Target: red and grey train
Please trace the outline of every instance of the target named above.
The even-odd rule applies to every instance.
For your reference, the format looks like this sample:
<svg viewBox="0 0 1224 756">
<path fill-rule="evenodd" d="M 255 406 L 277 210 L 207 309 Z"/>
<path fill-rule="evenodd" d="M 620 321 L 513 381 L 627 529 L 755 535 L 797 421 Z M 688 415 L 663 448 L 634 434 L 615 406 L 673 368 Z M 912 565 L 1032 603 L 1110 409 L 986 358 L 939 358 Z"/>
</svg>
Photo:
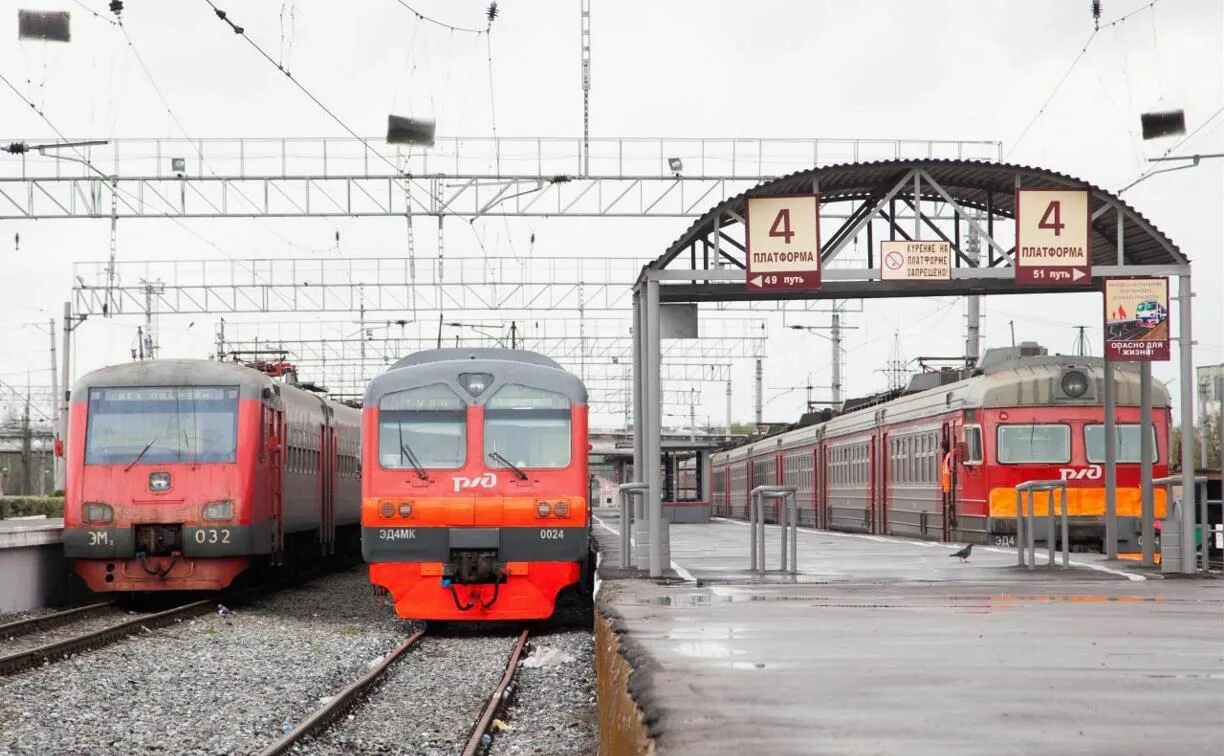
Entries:
<svg viewBox="0 0 1224 756">
<path fill-rule="evenodd" d="M 885 395 L 841 415 L 712 455 L 713 514 L 745 519 L 750 489 L 758 485 L 795 485 L 803 524 L 830 529 L 1009 545 L 1015 542 L 1016 485 L 1031 480 L 1066 480 L 1072 545 L 1098 549 L 1103 543 L 1105 435 L 1103 402 L 1103 362 L 1100 358 L 1051 356 L 1035 344 L 989 351 L 970 376 L 952 372 L 920 374 L 901 395 Z M 1140 551 L 1140 373 L 1118 364 L 1115 369 L 1117 393 L 1117 508 L 1121 551 Z M 1165 386 L 1153 380 L 1152 462 L 1156 478 L 1167 473 L 1169 400 Z M 943 494 L 944 443 L 952 454 L 948 462 L 950 493 Z M 1164 516 L 1164 491 L 1156 490 L 1155 516 Z M 1043 494 L 1034 503 L 1039 515 L 1049 510 Z"/>
<path fill-rule="evenodd" d="M 128 592 L 223 589 L 248 569 L 331 554 L 345 538 L 356 545 L 360 503 L 360 411 L 240 364 L 203 360 L 172 359 L 136 362 L 95 370 L 79 380 L 72 394 L 68 436 L 64 547 L 73 569 L 94 592 Z"/>
<path fill-rule="evenodd" d="M 526 351 L 482 348 L 429 350 L 402 359 L 368 385 L 363 408 L 362 547 L 373 583 L 389 591 L 401 618 L 448 621 L 544 619 L 552 615 L 564 589 L 578 597 L 590 589 L 592 563 L 588 498 L 588 398 L 581 380 L 544 356 Z"/>
</svg>

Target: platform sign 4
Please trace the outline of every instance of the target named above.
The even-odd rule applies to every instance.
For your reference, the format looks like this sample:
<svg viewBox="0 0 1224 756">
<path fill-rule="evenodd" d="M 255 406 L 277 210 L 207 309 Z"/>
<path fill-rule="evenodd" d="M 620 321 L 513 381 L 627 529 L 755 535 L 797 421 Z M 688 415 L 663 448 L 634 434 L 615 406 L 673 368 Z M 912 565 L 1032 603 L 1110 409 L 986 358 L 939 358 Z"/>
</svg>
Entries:
<svg viewBox="0 0 1224 756">
<path fill-rule="evenodd" d="M 951 278 L 951 244 L 943 241 L 882 241 L 880 247 L 881 280 L 891 280 L 945 281 Z"/>
<path fill-rule="evenodd" d="M 747 244 L 747 286 L 749 290 L 807 289 L 820 289 L 821 279 L 819 226 L 819 198 L 816 194 L 779 196 L 749 197 L 746 206 Z"/>
<path fill-rule="evenodd" d="M 1108 359 L 1122 361 L 1169 361 L 1170 354 L 1168 279 L 1164 278 L 1140 277 L 1136 278 L 1110 278 L 1105 280 L 1104 296 L 1105 310 L 1105 355 Z"/>
<path fill-rule="evenodd" d="M 1049 285 L 1053 284 L 1091 286 L 1090 213 L 1089 192 L 1084 190 L 1042 189 L 1021 189 L 1016 191 L 1016 235 L 1015 280 L 1017 284 Z"/>
</svg>

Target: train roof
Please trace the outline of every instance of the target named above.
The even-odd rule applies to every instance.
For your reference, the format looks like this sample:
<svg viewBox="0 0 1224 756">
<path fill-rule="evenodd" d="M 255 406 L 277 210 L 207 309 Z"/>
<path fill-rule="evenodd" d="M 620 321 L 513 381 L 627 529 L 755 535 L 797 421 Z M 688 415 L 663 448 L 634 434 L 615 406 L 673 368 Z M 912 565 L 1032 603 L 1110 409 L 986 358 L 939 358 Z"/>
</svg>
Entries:
<svg viewBox="0 0 1224 756">
<path fill-rule="evenodd" d="M 434 362 L 462 360 L 496 360 L 525 363 L 544 366 L 560 370 L 561 366 L 552 359 L 540 354 L 525 350 L 498 348 L 476 347 L 478 348 L 443 348 L 420 351 L 400 359 L 392 365 L 391 370 Z"/>
<path fill-rule="evenodd" d="M 873 427 L 882 411 L 888 422 L 918 421 L 928 417 L 933 418 L 950 410 L 1005 407 L 1099 404 L 1104 397 L 1104 359 L 1097 357 L 1052 355 L 1036 355 L 993 364 L 984 373 L 926 390 L 867 405 L 822 423 L 802 427 L 752 442 L 739 448 L 752 455 L 766 451 L 806 445 L 819 437 L 851 433 Z M 1124 363 L 1114 363 L 1118 406 L 1137 406 L 1140 401 L 1140 372 Z M 1060 396 L 1060 382 L 1066 371 L 1074 369 L 1083 372 L 1089 380 L 1089 391 L 1078 400 Z M 1170 407 L 1170 396 L 1166 386 L 1154 379 L 1151 384 L 1153 407 L 1166 408 Z"/>
<path fill-rule="evenodd" d="M 364 407 L 376 406 L 383 397 L 390 393 L 428 385 L 444 384 L 466 403 L 480 405 L 496 394 L 503 385 L 514 384 L 551 391 L 565 396 L 573 404 L 584 405 L 588 402 L 587 390 L 580 379 L 546 356 L 530 351 L 493 348 L 445 348 L 419 352 L 399 360 L 388 370 L 375 378 L 367 385 L 363 401 Z M 474 398 L 460 383 L 460 373 L 486 372 L 493 376 L 491 383 Z"/>
</svg>

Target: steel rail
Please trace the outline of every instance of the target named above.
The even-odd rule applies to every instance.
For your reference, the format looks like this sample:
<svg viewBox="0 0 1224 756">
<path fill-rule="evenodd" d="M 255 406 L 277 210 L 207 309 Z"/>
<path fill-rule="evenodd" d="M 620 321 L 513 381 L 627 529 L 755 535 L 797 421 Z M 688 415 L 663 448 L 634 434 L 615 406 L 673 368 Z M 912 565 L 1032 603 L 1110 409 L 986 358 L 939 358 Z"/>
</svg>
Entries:
<svg viewBox="0 0 1224 756">
<path fill-rule="evenodd" d="M 98 602 L 48 614 L 15 621 L 0 625 L 0 639 L 7 639 L 26 635 L 38 630 L 45 630 L 64 625 L 76 620 L 92 615 L 114 606 L 114 602 Z"/>
<path fill-rule="evenodd" d="M 143 629 L 158 627 L 170 624 L 177 620 L 195 616 L 209 611 L 215 602 L 209 600 L 201 600 L 163 611 L 138 617 L 94 631 L 20 652 L 0 656 L 0 676 L 11 675 L 33 666 L 66 657 L 70 654 L 98 648 L 122 639 Z"/>
<path fill-rule="evenodd" d="M 520 634 L 507 664 L 506 670 L 477 721 L 462 752 L 463 756 L 475 756 L 485 748 L 482 742 L 483 736 L 487 734 L 497 714 L 505 704 L 508 698 L 507 692 L 517 670 L 519 661 L 525 648 L 529 635 L 529 630 L 524 629 Z"/>
<path fill-rule="evenodd" d="M 425 635 L 425 631 L 417 631 L 397 647 L 383 657 L 377 664 L 355 681 L 330 698 L 327 703 L 317 709 L 289 732 L 259 752 L 260 756 L 277 756 L 291 752 L 294 746 L 307 737 L 323 730 L 348 709 L 360 695 L 365 692 L 386 673 L 396 660 L 414 646 Z"/>
</svg>

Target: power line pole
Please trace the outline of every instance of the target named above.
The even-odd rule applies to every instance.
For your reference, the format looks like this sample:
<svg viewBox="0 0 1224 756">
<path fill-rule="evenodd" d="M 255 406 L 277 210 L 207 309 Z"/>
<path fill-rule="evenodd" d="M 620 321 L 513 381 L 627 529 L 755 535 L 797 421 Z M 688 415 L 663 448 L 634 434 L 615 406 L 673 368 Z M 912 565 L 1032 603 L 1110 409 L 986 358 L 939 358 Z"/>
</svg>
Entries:
<svg viewBox="0 0 1224 756">
<path fill-rule="evenodd" d="M 754 384 L 755 388 L 754 403 L 754 412 L 755 424 L 760 425 L 763 421 L 763 362 L 761 358 L 755 359 L 755 371 Z"/>
<path fill-rule="evenodd" d="M 1074 349 L 1075 356 L 1090 356 L 1091 352 L 1091 348 L 1086 337 L 1086 326 L 1075 326 L 1078 332 Z"/>
<path fill-rule="evenodd" d="M 57 369 L 56 327 L 54 319 L 49 319 L 49 326 L 52 408 L 53 414 L 53 426 L 52 430 L 53 446 L 51 458 L 54 472 L 53 477 L 54 490 L 63 490 L 62 479 L 61 459 L 54 454 L 54 442 L 58 437 L 61 416 L 60 412 L 59 391 Z M 39 479 L 45 480 L 45 475 Z"/>
<path fill-rule="evenodd" d="M 981 297 L 977 295 L 967 297 L 967 322 L 965 352 L 967 366 L 976 366 L 980 356 L 981 301 Z M 980 242 L 977 223 L 972 223 L 969 228 L 966 250 L 967 257 L 976 264 L 980 258 Z M 980 213 L 975 213 L 975 220 L 980 220 Z"/>
<path fill-rule="evenodd" d="M 581 67 L 583 98 L 583 170 L 584 176 L 590 176 L 589 110 L 591 47 L 591 33 L 590 0 L 581 0 Z"/>
<path fill-rule="evenodd" d="M 832 354 L 832 376 L 831 397 L 834 409 L 838 408 L 842 403 L 841 361 L 842 347 L 840 313 L 835 307 L 832 316 L 831 332 Z"/>
<path fill-rule="evenodd" d="M 32 435 L 30 425 L 30 401 L 31 388 L 29 376 L 27 373 L 27 383 L 22 422 L 21 472 L 22 494 L 28 496 L 32 494 L 31 477 L 31 467 Z"/>
</svg>

